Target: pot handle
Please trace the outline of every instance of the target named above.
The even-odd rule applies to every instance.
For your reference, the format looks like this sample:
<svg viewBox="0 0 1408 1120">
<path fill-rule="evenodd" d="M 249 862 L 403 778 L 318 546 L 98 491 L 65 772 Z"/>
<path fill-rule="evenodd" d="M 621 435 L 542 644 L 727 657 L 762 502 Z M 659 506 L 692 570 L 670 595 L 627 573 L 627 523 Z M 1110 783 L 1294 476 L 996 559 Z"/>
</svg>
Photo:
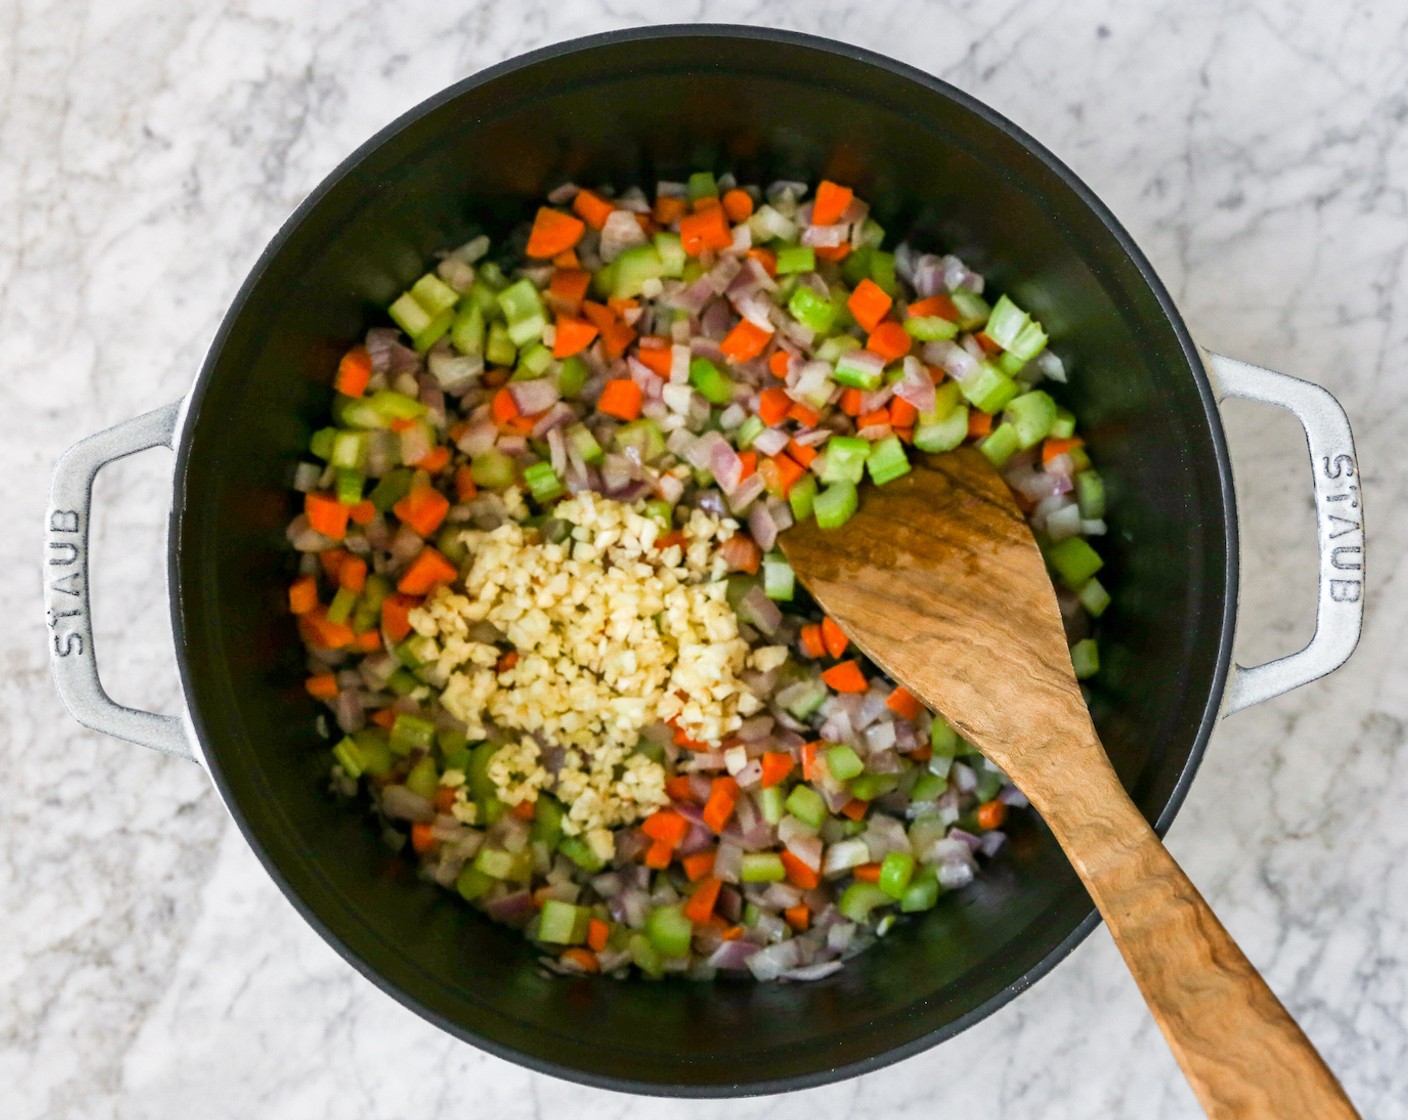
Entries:
<svg viewBox="0 0 1408 1120">
<path fill-rule="evenodd" d="M 1351 429 L 1344 409 L 1332 394 L 1319 385 L 1209 352 L 1208 359 L 1220 400 L 1232 397 L 1278 405 L 1292 413 L 1305 430 L 1311 462 L 1319 551 L 1319 579 L 1316 630 L 1310 642 L 1299 652 L 1253 667 L 1234 666 L 1223 713 L 1229 715 L 1322 677 L 1342 665 L 1355 649 L 1362 629 L 1364 582 L 1364 543 L 1362 497 Z"/>
<path fill-rule="evenodd" d="M 52 673 L 60 697 L 71 714 L 84 726 L 152 749 L 194 760 L 193 743 L 180 718 L 127 708 L 112 701 L 101 685 L 96 661 L 88 591 L 88 554 L 92 484 L 99 471 L 107 464 L 131 454 L 159 446 L 171 447 L 182 402 L 178 401 L 85 438 L 67 450 L 55 467 L 45 525 L 43 576 Z"/>
</svg>

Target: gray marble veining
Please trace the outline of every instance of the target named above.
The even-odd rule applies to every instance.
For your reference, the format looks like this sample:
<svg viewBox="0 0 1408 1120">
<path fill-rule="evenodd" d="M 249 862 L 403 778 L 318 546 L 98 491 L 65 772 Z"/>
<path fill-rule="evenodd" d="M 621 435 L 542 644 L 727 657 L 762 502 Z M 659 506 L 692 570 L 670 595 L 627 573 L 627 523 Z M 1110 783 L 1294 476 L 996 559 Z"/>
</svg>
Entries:
<svg viewBox="0 0 1408 1120">
<path fill-rule="evenodd" d="M 725 1103 L 644 1102 L 542 1078 L 450 1040 L 366 984 L 307 928 L 257 866 L 199 769 L 84 732 L 63 715 L 47 681 L 36 558 L 47 471 L 61 449 L 79 436 L 181 395 L 242 276 L 291 209 L 345 153 L 391 118 L 465 73 L 559 38 L 662 19 L 736 21 L 806 29 L 884 51 L 953 81 L 1012 117 L 1058 153 L 1111 205 L 1152 259 L 1205 346 L 1323 382 L 1344 402 L 1357 429 L 1372 546 L 1368 624 L 1359 654 L 1340 674 L 1223 724 L 1170 838 L 1171 848 L 1334 1066 L 1367 1117 L 1408 1117 L 1408 768 L 1405 764 L 1408 494 L 1399 466 L 1408 414 L 1408 298 L 1408 11 L 1402 4 L 1195 0 L 1183 3 L 780 0 L 646 6 L 632 0 L 335 2 L 146 0 L 14 0 L 0 7 L 0 394 L 7 431 L 0 455 L 18 501 L 18 529 L 1 539 L 0 640 L 0 1073 L 7 1117 L 382 1117 L 446 1115 L 832 1119 L 857 1115 L 1192 1118 L 1198 1110 L 1102 929 L 1030 993 L 950 1043 L 873 1076 L 784 1098 Z M 1298 647 L 1311 631 L 1314 557 L 1304 446 L 1292 421 L 1266 408 L 1228 407 L 1246 545 L 1239 656 L 1253 661 Z M 171 458 L 155 452 L 112 469 L 100 480 L 94 601 L 107 683 L 117 698 L 174 711 L 178 697 L 163 612 L 159 554 Z"/>
</svg>

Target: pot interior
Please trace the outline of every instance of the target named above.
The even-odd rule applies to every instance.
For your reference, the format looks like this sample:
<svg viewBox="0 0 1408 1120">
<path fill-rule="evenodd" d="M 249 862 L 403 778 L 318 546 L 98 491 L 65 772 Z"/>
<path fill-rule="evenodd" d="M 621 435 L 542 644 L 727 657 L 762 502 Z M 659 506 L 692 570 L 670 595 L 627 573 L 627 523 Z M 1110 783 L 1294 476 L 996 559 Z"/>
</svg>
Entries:
<svg viewBox="0 0 1408 1120">
<path fill-rule="evenodd" d="M 1044 322 L 1072 377 L 1059 395 L 1080 417 L 1112 501 L 1105 578 L 1116 600 L 1101 630 L 1102 671 L 1092 697 L 1100 734 L 1147 818 L 1167 825 L 1210 727 L 1226 670 L 1232 540 L 1222 439 L 1194 349 L 1148 266 L 1083 188 L 1000 119 L 938 82 L 849 48 L 789 35 L 741 29 L 685 28 L 602 37 L 552 49 L 462 83 L 361 148 L 299 211 L 257 266 L 224 323 L 196 388 L 182 443 L 173 526 L 172 598 L 186 690 L 213 776 L 254 848 L 298 907 L 351 962 L 417 1011 L 462 1037 L 531 1066 L 596 1084 L 682 1094 L 730 1094 L 825 1081 L 911 1053 L 972 1023 L 1043 973 L 1091 927 L 1092 905 L 1048 833 L 1033 819 L 1020 824 L 991 871 L 826 980 L 808 985 L 545 979 L 528 944 L 414 874 L 382 845 L 368 819 L 332 801 L 285 591 L 294 565 L 282 533 L 296 507 L 288 483 L 311 432 L 324 421 L 336 358 L 425 267 L 432 251 L 483 230 L 502 234 L 560 181 L 649 185 L 700 168 L 735 171 L 742 181 L 829 177 L 852 184 L 888 231 L 908 231 L 921 248 L 955 251 Z"/>
</svg>

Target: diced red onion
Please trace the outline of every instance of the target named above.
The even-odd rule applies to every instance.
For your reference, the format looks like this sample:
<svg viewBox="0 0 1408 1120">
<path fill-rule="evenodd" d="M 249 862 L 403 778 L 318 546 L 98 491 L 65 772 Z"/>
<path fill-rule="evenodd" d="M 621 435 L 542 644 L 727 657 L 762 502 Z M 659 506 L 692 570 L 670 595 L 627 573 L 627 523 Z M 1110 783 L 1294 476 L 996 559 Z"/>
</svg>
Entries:
<svg viewBox="0 0 1408 1120">
<path fill-rule="evenodd" d="M 488 902 L 485 908 L 490 919 L 506 924 L 513 925 L 525 923 L 537 912 L 531 891 L 521 890 Z"/>
<path fill-rule="evenodd" d="M 433 446 L 426 425 L 418 422 L 400 432 L 400 458 L 405 463 L 415 463 L 429 454 Z"/>
<path fill-rule="evenodd" d="M 748 515 L 748 525 L 749 531 L 758 547 L 765 553 L 772 550 L 777 540 L 779 529 L 766 503 L 755 503 Z"/>
<path fill-rule="evenodd" d="M 510 381 L 507 388 L 521 412 L 527 415 L 535 415 L 546 410 L 559 401 L 560 397 L 555 381 L 547 376 L 520 381 Z"/>
<path fill-rule="evenodd" d="M 485 420 L 471 424 L 456 443 L 457 447 L 466 454 L 475 457 L 493 449 L 498 437 L 498 431 L 492 421 Z"/>
<path fill-rule="evenodd" d="M 317 464 L 309 462 L 299 462 L 294 473 L 293 488 L 299 492 L 306 493 L 317 489 L 324 469 Z"/>
<path fill-rule="evenodd" d="M 747 968 L 749 959 L 760 951 L 760 947 L 750 942 L 740 939 L 723 942 L 708 958 L 708 965 L 724 971 L 740 971 Z"/>
<path fill-rule="evenodd" d="M 746 965 L 756 980 L 763 981 L 776 979 L 785 972 L 797 966 L 799 958 L 799 947 L 795 939 L 788 939 L 760 950 L 747 958 Z"/>
<path fill-rule="evenodd" d="M 981 838 L 979 851 L 985 856 L 990 858 L 998 852 L 1007 840 L 1006 834 L 1000 831 L 994 830 L 985 833 Z"/>
<path fill-rule="evenodd" d="M 434 819 L 435 813 L 430 801 L 403 785 L 387 785 L 381 792 L 381 809 L 385 815 L 394 819 L 425 822 Z"/>
<path fill-rule="evenodd" d="M 628 249 L 645 244 L 647 240 L 639 222 L 633 213 L 624 209 L 615 209 L 608 217 L 600 233 L 600 242 L 598 251 L 604 263 L 609 263 Z"/>
<path fill-rule="evenodd" d="M 913 356 L 904 358 L 902 379 L 895 388 L 895 394 L 915 407 L 921 414 L 933 412 L 936 404 L 936 389 L 930 377 L 921 362 Z"/>
<path fill-rule="evenodd" d="M 782 979 L 800 982 L 810 982 L 822 979 L 835 973 L 844 967 L 842 960 L 832 960 L 819 962 L 800 967 L 785 970 L 781 974 Z"/>
<path fill-rule="evenodd" d="M 753 446 L 760 454 L 767 456 L 774 456 L 785 450 L 789 442 L 789 435 L 779 428 L 767 428 L 756 437 Z"/>
<path fill-rule="evenodd" d="M 838 247 L 846 242 L 849 231 L 848 226 L 844 224 L 825 226 L 808 225 L 803 231 L 800 240 L 802 245 L 820 248 L 833 248 Z"/>
</svg>

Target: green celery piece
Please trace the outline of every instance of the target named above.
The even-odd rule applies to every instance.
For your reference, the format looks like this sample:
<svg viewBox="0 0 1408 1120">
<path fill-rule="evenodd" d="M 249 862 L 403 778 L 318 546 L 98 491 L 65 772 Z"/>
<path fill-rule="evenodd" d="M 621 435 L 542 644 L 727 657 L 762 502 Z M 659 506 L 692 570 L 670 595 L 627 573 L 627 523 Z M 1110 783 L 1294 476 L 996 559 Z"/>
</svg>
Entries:
<svg viewBox="0 0 1408 1120">
<path fill-rule="evenodd" d="M 960 289 L 950 293 L 950 297 L 959 313 L 959 326 L 961 330 L 968 331 L 979 329 L 987 320 L 991 309 L 982 297 L 966 289 Z"/>
<path fill-rule="evenodd" d="M 353 779 L 359 778 L 364 771 L 364 764 L 361 752 L 354 740 L 349 736 L 344 738 L 332 748 L 334 758 L 348 776 Z"/>
<path fill-rule="evenodd" d="M 414 477 L 414 471 L 408 468 L 395 468 L 382 477 L 372 491 L 368 498 L 379 513 L 385 513 L 410 492 Z"/>
<path fill-rule="evenodd" d="M 553 898 L 544 900 L 540 915 L 538 941 L 566 946 L 582 944 L 586 940 L 591 912 L 585 907 L 578 906 Z"/>
<path fill-rule="evenodd" d="M 898 851 L 892 851 L 886 855 L 881 865 L 879 879 L 877 884 L 883 892 L 893 899 L 898 900 L 902 899 L 914 873 L 916 861 L 911 853 Z"/>
<path fill-rule="evenodd" d="M 599 873 L 606 865 L 604 860 L 579 836 L 564 836 L 558 846 L 558 850 L 581 869 L 591 874 Z"/>
<path fill-rule="evenodd" d="M 544 315 L 538 315 L 530 318 L 517 321 L 508 324 L 506 331 L 509 341 L 519 348 L 540 343 L 548 321 Z"/>
<path fill-rule="evenodd" d="M 815 355 L 817 360 L 835 363 L 845 354 L 862 347 L 861 341 L 845 333 L 828 337 L 817 349 Z"/>
<path fill-rule="evenodd" d="M 385 577 L 372 573 L 367 576 L 365 584 L 352 617 L 351 624 L 354 631 L 360 634 L 379 625 L 381 604 L 391 591 L 390 583 Z"/>
<path fill-rule="evenodd" d="M 841 267 L 841 276 L 847 285 L 854 287 L 870 276 L 870 266 L 871 258 L 875 250 L 872 246 L 863 246 L 855 248 L 844 260 Z"/>
<path fill-rule="evenodd" d="M 838 909 L 848 920 L 859 923 L 868 922 L 872 910 L 879 906 L 891 905 L 894 900 L 877 885 L 869 882 L 855 881 L 850 884 L 843 893 L 838 904 Z"/>
<path fill-rule="evenodd" d="M 478 267 L 477 280 L 481 281 L 495 293 L 502 291 L 509 285 L 509 281 L 499 265 L 490 260 L 484 260 Z"/>
<path fill-rule="evenodd" d="M 937 903 L 940 892 L 940 887 L 935 873 L 930 869 L 925 869 L 925 872 L 916 877 L 906 889 L 900 901 L 900 910 L 904 913 L 920 912 L 933 908 Z"/>
<path fill-rule="evenodd" d="M 535 805 L 535 812 L 531 828 L 531 837 L 533 841 L 546 844 L 550 849 L 556 849 L 562 837 L 562 824 L 565 814 L 562 804 L 553 796 L 540 792 Z"/>
<path fill-rule="evenodd" d="M 785 805 L 787 812 L 803 823 L 814 829 L 820 829 L 828 815 L 826 803 L 822 796 L 809 786 L 804 784 L 797 784 L 786 798 Z"/>
<path fill-rule="evenodd" d="M 438 787 L 439 774 L 435 763 L 430 755 L 426 754 L 414 765 L 403 781 L 407 788 L 428 800 L 432 800 Z"/>
<path fill-rule="evenodd" d="M 854 351 L 842 355 L 837 359 L 833 378 L 839 384 L 869 392 L 878 389 L 884 379 L 884 369 L 875 370 L 871 364 L 863 364 L 852 359 L 852 355 L 860 352 Z"/>
<path fill-rule="evenodd" d="M 1008 422 L 1003 422 L 979 443 L 979 449 L 995 468 L 1003 468 L 1020 447 L 1020 438 L 1014 425 Z"/>
<path fill-rule="evenodd" d="M 436 746 L 445 762 L 445 769 L 464 769 L 468 764 L 468 737 L 462 732 L 452 729 L 439 729 L 436 734 Z"/>
<path fill-rule="evenodd" d="M 630 935 L 627 945 L 633 963 L 646 975 L 654 979 L 660 979 L 664 974 L 663 967 L 660 955 L 651 943 L 648 937 L 640 933 Z"/>
<path fill-rule="evenodd" d="M 358 599 L 357 593 L 345 588 L 339 588 L 327 610 L 327 619 L 331 622 L 338 624 L 345 624 L 350 617 Z"/>
<path fill-rule="evenodd" d="M 836 324 L 838 312 L 835 304 L 806 285 L 799 285 L 793 292 L 787 303 L 789 312 L 800 324 L 818 335 L 824 335 L 830 332 Z"/>
<path fill-rule="evenodd" d="M 1062 439 L 1068 439 L 1074 436 L 1075 430 L 1075 416 L 1066 409 L 1058 407 L 1056 419 L 1053 423 L 1051 437 Z"/>
<path fill-rule="evenodd" d="M 941 715 L 935 714 L 932 719 L 930 730 L 930 744 L 934 756 L 955 757 L 959 752 L 960 739 L 957 734 Z"/>
<path fill-rule="evenodd" d="M 897 789 L 900 780 L 898 774 L 878 774 L 866 772 L 851 780 L 850 791 L 853 798 L 865 801 L 869 801 Z"/>
<path fill-rule="evenodd" d="M 993 305 L 983 332 L 995 343 L 1005 350 L 1010 349 L 1013 342 L 1030 321 L 1028 314 L 1018 307 L 1005 293 Z"/>
<path fill-rule="evenodd" d="M 1105 515 L 1106 509 L 1105 490 L 1102 477 L 1093 470 L 1084 470 L 1075 476 L 1077 498 L 1082 518 L 1089 520 L 1102 519 Z"/>
<path fill-rule="evenodd" d="M 864 475 L 866 461 L 871 453 L 871 445 L 869 441 L 859 437 L 849 436 L 834 436 L 826 443 L 825 464 L 820 479 L 826 483 L 844 482 L 859 483 Z"/>
<path fill-rule="evenodd" d="M 566 492 L 562 482 L 548 461 L 540 461 L 523 468 L 523 479 L 529 490 L 533 499 L 540 505 L 546 504 L 563 496 Z"/>
<path fill-rule="evenodd" d="M 653 948 L 664 957 L 681 957 L 688 954 L 693 934 L 693 924 L 679 905 L 656 907 L 646 917 L 645 932 Z"/>
<path fill-rule="evenodd" d="M 559 393 L 562 398 L 570 400 L 579 396 L 589 376 L 589 370 L 584 361 L 575 355 L 562 361 L 557 374 L 557 384 Z"/>
<path fill-rule="evenodd" d="M 1081 588 L 1078 594 L 1078 599 L 1083 608 L 1093 617 L 1100 618 L 1111 603 L 1111 596 L 1098 579 L 1092 577 Z"/>
<path fill-rule="evenodd" d="M 544 310 L 538 289 L 527 277 L 513 283 L 498 293 L 497 301 L 502 312 L 509 324 L 535 318 L 543 318 Z"/>
<path fill-rule="evenodd" d="M 1047 334 L 1035 320 L 1029 320 L 1006 349 L 1013 357 L 1023 362 L 1029 361 L 1043 350 L 1048 340 Z"/>
<path fill-rule="evenodd" d="M 770 552 L 763 559 L 765 595 L 771 600 L 784 602 L 791 601 L 795 594 L 795 574 L 785 556 L 779 552 Z"/>
<path fill-rule="evenodd" d="M 527 882 L 532 877 L 532 857 L 531 850 L 525 848 L 521 853 L 512 853 L 500 848 L 483 847 L 477 854 L 473 866 L 483 873 L 497 880 Z"/>
<path fill-rule="evenodd" d="M 335 473 L 335 490 L 338 501 L 346 505 L 354 505 L 361 501 L 365 481 L 365 477 L 360 471 L 339 469 Z"/>
<path fill-rule="evenodd" d="M 364 773 L 377 777 L 387 774 L 393 767 L 397 760 L 388 745 L 386 732 L 379 728 L 371 727 L 355 733 L 352 737 L 357 746 Z"/>
<path fill-rule="evenodd" d="M 421 687 L 420 682 L 409 672 L 403 668 L 398 668 L 388 680 L 387 687 L 398 696 L 407 696 Z"/>
<path fill-rule="evenodd" d="M 785 797 L 780 786 L 775 785 L 760 790 L 757 797 L 760 812 L 764 819 L 772 826 L 779 824 L 786 811 L 785 806 Z"/>
<path fill-rule="evenodd" d="M 689 383 L 709 402 L 716 405 L 726 405 L 732 400 L 734 384 L 732 380 L 722 373 L 714 363 L 706 358 L 696 358 L 689 365 Z"/>
<path fill-rule="evenodd" d="M 473 458 L 470 465 L 471 477 L 478 486 L 491 489 L 501 489 L 513 483 L 516 471 L 514 460 L 493 448 Z"/>
<path fill-rule="evenodd" d="M 487 893 L 493 886 L 496 880 L 478 869 L 471 864 L 467 864 L 461 871 L 455 882 L 455 887 L 458 893 L 467 901 L 471 902 L 475 901 Z"/>
<path fill-rule="evenodd" d="M 858 494 L 854 483 L 842 481 L 831 484 L 817 494 L 813 503 L 817 524 L 824 529 L 839 528 L 853 515 L 858 507 Z"/>
<path fill-rule="evenodd" d="M 1010 351 L 1003 351 L 991 360 L 996 368 L 1005 374 L 1014 377 L 1026 366 L 1027 362 L 1023 359 L 1019 358 Z"/>
<path fill-rule="evenodd" d="M 809 473 L 794 483 L 788 494 L 788 498 L 795 522 L 799 523 L 812 516 L 818 485 L 816 477 Z"/>
<path fill-rule="evenodd" d="M 695 202 L 705 198 L 717 198 L 719 193 L 715 176 L 709 171 L 700 171 L 690 175 L 687 185 L 689 201 Z"/>
<path fill-rule="evenodd" d="M 426 407 L 417 400 L 404 394 L 391 390 L 380 390 L 367 400 L 367 404 L 380 415 L 390 421 L 405 419 L 417 419 L 426 414 Z"/>
<path fill-rule="evenodd" d="M 1006 418 L 1015 428 L 1021 450 L 1029 449 L 1048 437 L 1056 420 L 1057 412 L 1055 403 L 1048 394 L 1040 390 L 1034 390 L 1015 397 L 1006 407 Z"/>
<path fill-rule="evenodd" d="M 367 433 L 360 431 L 338 431 L 333 438 L 329 461 L 332 466 L 359 472 L 365 464 L 369 443 Z"/>
<path fill-rule="evenodd" d="M 1001 775 L 991 770 L 984 769 L 979 771 L 977 784 L 974 791 L 974 796 L 980 804 L 992 800 L 999 792 L 1003 784 L 1003 780 Z"/>
<path fill-rule="evenodd" d="M 970 404 L 982 411 L 996 414 L 1021 391 L 1015 380 L 1003 373 L 990 363 L 981 362 L 977 374 L 961 385 L 961 391 Z"/>
<path fill-rule="evenodd" d="M 915 318 L 907 318 L 903 324 L 907 333 L 912 337 L 921 341 L 951 340 L 958 334 L 958 324 L 936 316 L 924 316 Z"/>
<path fill-rule="evenodd" d="M 644 511 L 645 515 L 656 521 L 661 527 L 662 531 L 668 533 L 672 527 L 673 508 L 668 501 L 661 499 L 650 499 L 645 504 Z"/>
<path fill-rule="evenodd" d="M 892 435 L 872 444 L 865 464 L 875 485 L 883 485 L 910 472 L 911 466 L 904 446 L 897 436 Z"/>
<path fill-rule="evenodd" d="M 947 790 L 948 784 L 945 778 L 926 770 L 915 781 L 910 791 L 910 798 L 912 804 L 933 802 Z"/>
<path fill-rule="evenodd" d="M 877 248 L 884 242 L 885 230 L 873 218 L 867 217 L 862 223 L 860 242 L 862 246 Z"/>
<path fill-rule="evenodd" d="M 776 272 L 779 276 L 803 273 L 814 271 L 816 266 L 814 247 L 799 245 L 782 245 L 777 250 Z"/>
<path fill-rule="evenodd" d="M 757 415 L 749 415 L 734 433 L 733 441 L 737 449 L 741 451 L 748 449 L 767 426 Z"/>
<path fill-rule="evenodd" d="M 613 447 L 619 451 L 634 449 L 639 456 L 642 463 L 650 463 L 665 453 L 666 445 L 664 436 L 655 420 L 648 418 L 643 418 L 623 424 L 616 429 L 613 439 Z"/>
<path fill-rule="evenodd" d="M 863 763 L 854 749 L 847 745 L 843 744 L 827 749 L 825 756 L 827 770 L 835 780 L 844 781 L 857 777 L 863 772 Z"/>
<path fill-rule="evenodd" d="M 455 306 L 459 299 L 459 294 L 433 273 L 427 273 L 415 282 L 409 290 L 409 295 L 428 313 L 433 316 Z"/>
<path fill-rule="evenodd" d="M 1079 537 L 1070 537 L 1052 546 L 1046 551 L 1046 560 L 1065 584 L 1073 589 L 1079 587 L 1103 566 L 1103 561 L 1087 541 Z"/>
<path fill-rule="evenodd" d="M 403 756 L 415 749 L 428 749 L 433 745 L 435 729 L 434 724 L 427 720 L 404 713 L 398 713 L 391 729 L 389 739 L 389 745 L 392 751 Z"/>
<path fill-rule="evenodd" d="M 518 364 L 511 379 L 517 381 L 536 379 L 544 374 L 552 363 L 553 359 L 550 349 L 539 342 L 529 346 L 518 353 Z"/>
<path fill-rule="evenodd" d="M 327 461 L 331 459 L 336 439 L 340 433 L 338 429 L 331 427 L 327 427 L 314 432 L 309 442 L 309 452 L 313 457 Z"/>
<path fill-rule="evenodd" d="M 419 353 L 425 353 L 451 329 L 454 319 L 454 310 L 447 309 L 436 314 L 424 329 L 412 337 L 413 348 Z"/>
<path fill-rule="evenodd" d="M 871 254 L 869 260 L 869 278 L 887 294 L 894 298 L 899 292 L 894 254 L 876 249 Z"/>
<path fill-rule="evenodd" d="M 486 328 L 483 310 L 479 303 L 469 297 L 465 297 L 457 310 L 450 334 L 452 345 L 464 355 L 483 354 Z"/>
<path fill-rule="evenodd" d="M 688 260 L 679 235 L 668 231 L 661 231 L 654 235 L 653 242 L 655 250 L 660 259 L 662 270 L 661 277 L 677 279 L 682 277 Z"/>
<path fill-rule="evenodd" d="M 404 292 L 388 307 L 388 313 L 396 324 L 409 336 L 413 338 L 428 328 L 431 324 L 434 314 L 421 306 L 409 292 Z"/>
<path fill-rule="evenodd" d="M 665 277 L 665 264 L 653 244 L 646 244 L 633 247 L 621 253 L 612 264 L 613 271 L 612 296 L 618 299 L 632 299 L 641 295 L 646 281 Z"/>
<path fill-rule="evenodd" d="M 740 875 L 741 882 L 750 883 L 781 882 L 786 878 L 786 869 L 779 855 L 772 852 L 750 853 L 743 854 Z"/>
<path fill-rule="evenodd" d="M 500 321 L 495 321 L 489 327 L 484 355 L 487 364 L 506 367 L 513 365 L 516 357 L 517 347 L 510 337 L 506 324 Z"/>
<path fill-rule="evenodd" d="M 1098 650 L 1095 640 L 1087 638 L 1076 643 L 1071 648 L 1072 663 L 1078 680 L 1084 680 L 1094 676 L 1099 671 L 1099 661 Z"/>
<path fill-rule="evenodd" d="M 923 415 L 916 425 L 913 440 L 916 447 L 925 452 L 936 453 L 952 450 L 960 445 L 968 435 L 969 410 L 965 405 L 954 409 L 941 419 L 931 421 Z"/>
<path fill-rule="evenodd" d="M 581 422 L 576 422 L 566 429 L 564 433 L 564 440 L 570 446 L 576 449 L 583 461 L 588 464 L 599 463 L 604 457 L 604 451 L 590 431 Z"/>
</svg>

